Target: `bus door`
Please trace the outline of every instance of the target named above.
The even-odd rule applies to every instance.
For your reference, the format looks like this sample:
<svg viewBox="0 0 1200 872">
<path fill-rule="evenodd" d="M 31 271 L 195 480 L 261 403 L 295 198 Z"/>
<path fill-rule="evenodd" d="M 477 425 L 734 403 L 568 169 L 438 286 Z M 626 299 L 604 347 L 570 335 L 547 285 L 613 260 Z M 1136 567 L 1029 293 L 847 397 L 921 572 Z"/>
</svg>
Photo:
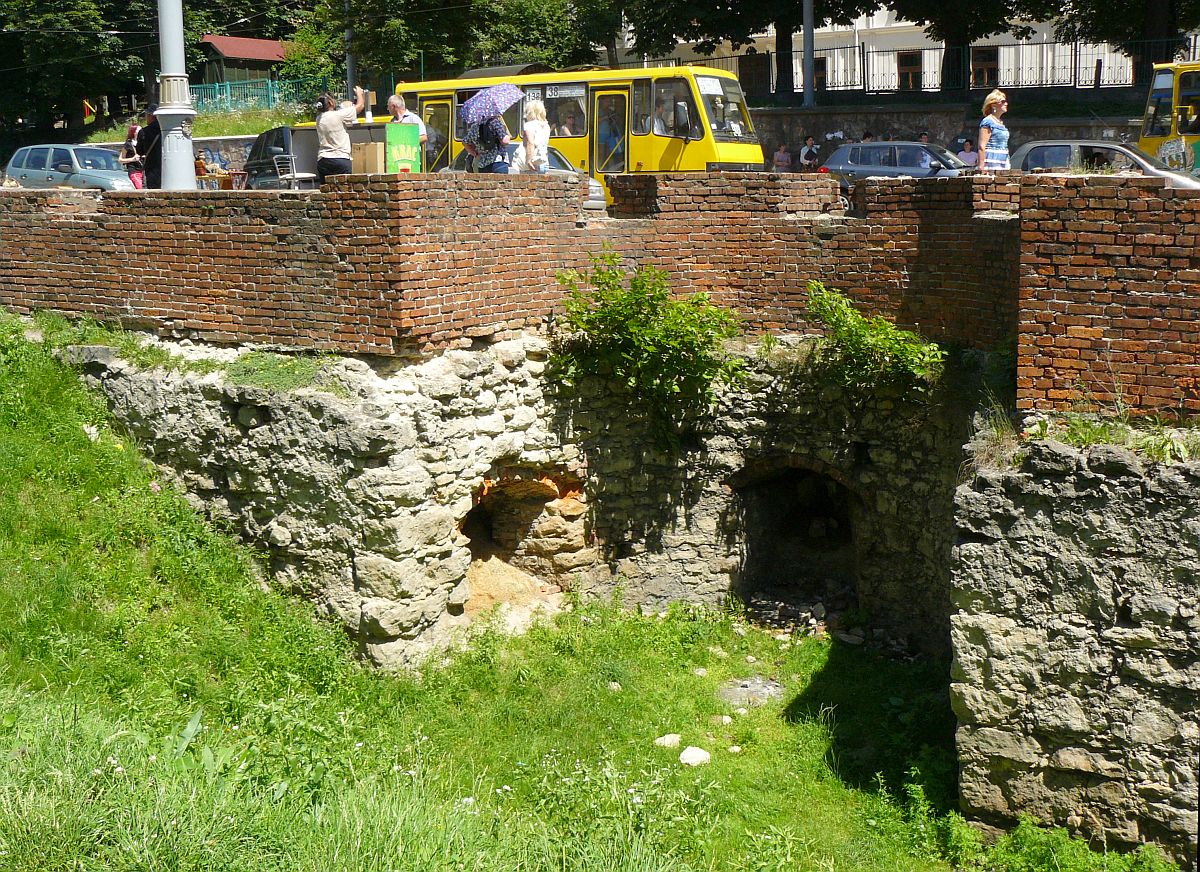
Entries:
<svg viewBox="0 0 1200 872">
<path fill-rule="evenodd" d="M 452 138 L 451 122 L 452 118 L 451 102 L 448 96 L 420 97 L 419 114 L 426 126 L 427 136 L 423 168 L 423 172 L 436 172 L 448 166 L 451 158 L 450 145 Z"/>
<path fill-rule="evenodd" d="M 605 174 L 626 173 L 628 168 L 630 126 L 629 113 L 629 92 L 627 88 L 617 89 L 595 89 L 592 93 L 592 132 L 590 153 L 591 161 L 590 174 L 602 182 Z"/>
</svg>

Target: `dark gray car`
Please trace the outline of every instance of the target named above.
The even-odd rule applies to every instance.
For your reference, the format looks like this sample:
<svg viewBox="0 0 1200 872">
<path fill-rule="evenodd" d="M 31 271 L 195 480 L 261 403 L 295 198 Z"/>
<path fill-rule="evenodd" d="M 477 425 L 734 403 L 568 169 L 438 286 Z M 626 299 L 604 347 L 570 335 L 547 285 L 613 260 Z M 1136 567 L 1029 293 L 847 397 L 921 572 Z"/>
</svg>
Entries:
<svg viewBox="0 0 1200 872">
<path fill-rule="evenodd" d="M 844 144 L 838 147 L 820 167 L 819 172 L 828 173 L 838 180 L 843 193 L 858 180 L 870 177 L 954 177 L 971 169 L 955 155 L 939 145 L 907 141 Z"/>
<path fill-rule="evenodd" d="M 1042 140 L 1024 143 L 1011 155 L 1011 167 L 1028 172 L 1057 169 L 1096 173 L 1111 173 L 1128 172 L 1165 178 L 1169 188 L 1200 190 L 1200 180 L 1184 173 L 1173 171 L 1161 161 L 1132 145 L 1104 140 Z"/>
</svg>

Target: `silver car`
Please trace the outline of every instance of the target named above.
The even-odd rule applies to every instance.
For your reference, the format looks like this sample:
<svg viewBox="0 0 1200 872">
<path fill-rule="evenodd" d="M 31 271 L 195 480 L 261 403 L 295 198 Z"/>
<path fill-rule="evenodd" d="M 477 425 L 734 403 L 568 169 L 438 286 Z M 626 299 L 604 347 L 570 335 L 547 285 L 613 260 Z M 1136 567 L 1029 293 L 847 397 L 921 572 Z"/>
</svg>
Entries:
<svg viewBox="0 0 1200 872">
<path fill-rule="evenodd" d="M 858 180 L 871 177 L 913 177 L 917 178 L 955 176 L 965 173 L 971 168 L 946 149 L 938 145 L 913 141 L 889 141 L 853 143 L 839 146 L 819 168 L 819 172 L 827 173 L 836 178 L 843 194 Z"/>
<path fill-rule="evenodd" d="M 1172 170 L 1161 161 L 1132 145 L 1104 140 L 1043 140 L 1024 143 L 1011 155 L 1011 167 L 1028 172 L 1055 169 L 1071 169 L 1083 172 L 1113 173 L 1126 172 L 1165 178 L 1170 189 L 1200 189 L 1200 180 L 1190 175 Z"/>
<path fill-rule="evenodd" d="M 92 145 L 47 144 L 23 147 L 14 154 L 5 168 L 5 184 L 28 188 L 52 188 L 61 187 L 96 190 L 135 190 L 126 170 L 118 161 L 116 152 Z"/>
<path fill-rule="evenodd" d="M 573 166 L 562 153 L 550 145 L 548 149 L 548 175 L 567 175 L 577 178 L 585 174 Z M 596 179 L 587 175 L 588 187 L 588 196 L 582 205 L 584 209 L 605 210 L 607 205 L 604 189 Z M 470 154 L 464 148 L 450 166 L 443 168 L 438 172 L 474 172 L 473 160 Z M 511 164 L 519 145 L 512 142 L 507 148 Z"/>
</svg>

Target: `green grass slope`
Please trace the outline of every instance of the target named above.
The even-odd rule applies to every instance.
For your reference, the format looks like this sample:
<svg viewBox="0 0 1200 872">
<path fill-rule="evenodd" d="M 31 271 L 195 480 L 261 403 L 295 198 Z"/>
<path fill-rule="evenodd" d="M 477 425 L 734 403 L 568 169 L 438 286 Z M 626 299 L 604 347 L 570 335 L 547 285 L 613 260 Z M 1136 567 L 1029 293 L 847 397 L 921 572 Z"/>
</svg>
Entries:
<svg viewBox="0 0 1200 872">
<path fill-rule="evenodd" d="M 0 320 L 0 869 L 13 872 L 67 870 L 638 870 L 947 870 L 957 863 L 981 869 L 1159 870 L 1169 868 L 1151 856 L 1102 856 L 1080 842 L 1027 825 L 988 850 L 953 813 L 952 727 L 942 666 L 888 662 L 863 651 L 813 640 L 786 645 L 731 618 L 679 609 L 662 618 L 585 605 L 518 640 L 483 632 L 464 650 L 410 677 L 383 676 L 358 664 L 343 632 L 258 581 L 251 555 L 199 519 L 109 423 L 103 406 L 45 346 L 26 343 L 15 320 Z M 722 680 L 754 673 L 773 676 L 785 686 L 785 699 L 720 722 L 728 710 L 713 694 Z M 652 739 L 670 731 L 714 753 L 711 765 L 690 769 Z"/>
</svg>

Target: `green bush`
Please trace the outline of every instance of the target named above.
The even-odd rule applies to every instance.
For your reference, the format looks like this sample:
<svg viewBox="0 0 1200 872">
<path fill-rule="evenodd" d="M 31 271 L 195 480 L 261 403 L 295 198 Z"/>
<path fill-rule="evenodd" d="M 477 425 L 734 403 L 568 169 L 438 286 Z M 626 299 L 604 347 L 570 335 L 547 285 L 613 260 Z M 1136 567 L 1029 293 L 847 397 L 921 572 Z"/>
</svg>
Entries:
<svg viewBox="0 0 1200 872">
<path fill-rule="evenodd" d="M 709 411 L 714 399 L 714 385 L 735 381 L 743 370 L 745 362 L 724 352 L 723 344 L 739 333 L 736 316 L 712 304 L 704 293 L 672 301 L 665 272 L 644 265 L 627 275 L 614 251 L 591 256 L 591 270 L 563 272 L 558 281 L 571 292 L 564 304 L 566 332 L 556 338 L 551 373 L 564 386 L 573 386 L 583 376 L 602 378 L 644 414 L 661 447 L 677 448 L 680 423 Z"/>
<path fill-rule="evenodd" d="M 916 333 L 898 328 L 880 316 L 868 317 L 859 313 L 846 296 L 835 290 L 827 290 L 821 283 L 809 282 L 809 311 L 826 326 L 826 336 L 817 347 L 816 364 L 826 376 L 842 386 L 856 392 L 869 392 L 884 386 L 920 391 L 926 390 L 940 379 L 944 367 L 945 353 L 936 343 L 926 342 Z"/>
</svg>

